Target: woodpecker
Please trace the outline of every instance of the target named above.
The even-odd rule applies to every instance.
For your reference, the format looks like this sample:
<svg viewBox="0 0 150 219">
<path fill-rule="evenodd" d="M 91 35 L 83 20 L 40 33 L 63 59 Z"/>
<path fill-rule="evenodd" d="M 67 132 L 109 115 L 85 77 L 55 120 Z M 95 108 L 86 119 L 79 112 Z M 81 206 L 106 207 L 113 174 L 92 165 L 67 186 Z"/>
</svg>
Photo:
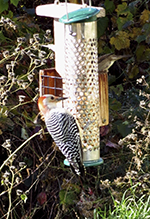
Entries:
<svg viewBox="0 0 150 219">
<path fill-rule="evenodd" d="M 108 70 L 114 63 L 116 61 L 123 58 L 127 58 L 131 56 L 129 55 L 117 55 L 110 53 L 111 54 L 106 54 L 102 56 L 101 55 L 98 59 L 98 69 L 99 73 L 103 72 L 104 71 L 108 72 Z"/>
<path fill-rule="evenodd" d="M 56 104 L 60 101 L 68 98 L 62 97 L 57 97 L 53 95 L 49 94 L 47 94 L 42 96 L 38 99 L 38 106 L 41 113 L 43 114 L 45 121 L 46 126 L 48 131 L 64 156 L 66 157 L 70 164 L 72 171 L 83 179 L 83 178 L 85 174 L 85 169 L 83 163 L 83 157 L 81 139 L 78 125 L 75 119 L 68 111 L 63 108 L 59 108 Z"/>
</svg>

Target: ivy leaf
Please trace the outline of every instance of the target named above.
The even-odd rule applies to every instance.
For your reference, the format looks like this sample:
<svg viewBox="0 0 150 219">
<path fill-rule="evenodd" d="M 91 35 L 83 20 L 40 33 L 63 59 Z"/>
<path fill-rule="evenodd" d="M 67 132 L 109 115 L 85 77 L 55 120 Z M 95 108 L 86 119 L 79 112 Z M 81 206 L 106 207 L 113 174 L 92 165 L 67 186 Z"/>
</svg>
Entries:
<svg viewBox="0 0 150 219">
<path fill-rule="evenodd" d="M 146 46 L 144 45 L 139 45 L 137 48 L 136 52 L 136 56 L 138 61 L 143 60 L 144 56 L 143 58 L 143 53 L 145 49 L 146 51 Z"/>
<path fill-rule="evenodd" d="M 116 36 L 111 38 L 110 40 L 110 44 L 115 46 L 116 49 L 119 50 L 123 49 L 128 48 L 130 47 L 130 43 L 129 36 L 125 31 L 119 31 Z"/>
<path fill-rule="evenodd" d="M 122 136 L 123 137 L 124 137 L 131 133 L 132 132 L 132 128 L 130 128 L 127 124 L 123 123 L 118 125 L 117 126 L 118 131 Z"/>
<path fill-rule="evenodd" d="M 140 22 L 141 24 L 145 24 L 145 23 L 149 22 L 150 18 L 150 11 L 145 9 L 142 13 L 140 17 Z"/>
<path fill-rule="evenodd" d="M 137 65 L 134 65 L 129 72 L 128 77 L 130 78 L 128 79 L 132 79 L 139 73 L 139 69 Z"/>
<path fill-rule="evenodd" d="M 0 0 L 0 13 L 1 13 L 6 10 L 8 10 L 8 1 L 10 0 Z"/>
<path fill-rule="evenodd" d="M 106 17 L 104 17 L 100 18 L 97 22 L 98 37 L 98 38 L 102 36 L 105 32 L 107 27 L 108 27 L 108 23 L 109 19 Z"/>
<path fill-rule="evenodd" d="M 141 32 L 147 35 L 148 34 L 150 33 L 150 23 L 146 23 L 146 25 L 145 23 L 141 31 Z"/>
<path fill-rule="evenodd" d="M 111 90 L 118 96 L 120 96 L 123 90 L 124 90 L 122 85 L 120 83 L 119 85 L 113 86 L 110 87 L 110 91 Z"/>
<path fill-rule="evenodd" d="M 115 7 L 114 3 L 112 2 L 114 1 L 106 0 L 105 0 L 104 5 L 107 13 L 112 13 L 114 11 Z"/>
<path fill-rule="evenodd" d="M 137 36 L 138 37 L 134 40 L 137 41 L 138 43 L 142 43 L 141 42 L 146 40 L 146 35 L 141 35 Z"/>
<path fill-rule="evenodd" d="M 147 46 L 141 45 L 139 46 L 138 47 L 136 51 L 137 60 L 140 61 L 145 61 L 143 60 L 147 61 L 145 60 L 149 61 L 150 59 L 150 49 L 148 48 L 145 47 Z"/>
<path fill-rule="evenodd" d="M 126 15 L 128 16 L 123 17 L 119 17 L 117 20 L 118 30 L 121 30 L 122 28 L 126 28 L 125 27 L 130 25 L 133 24 L 133 20 L 132 22 L 133 18 L 133 16 L 130 12 Z"/>
<path fill-rule="evenodd" d="M 122 4 L 118 5 L 116 10 L 117 12 L 118 20 L 117 18 L 118 29 L 121 30 L 123 28 L 125 28 L 132 24 L 133 24 L 133 15 L 130 11 L 127 5 L 127 3 L 123 2 Z"/>
<path fill-rule="evenodd" d="M 18 3 L 20 0 L 10 0 L 10 1 L 13 5 L 17 7 Z"/>
<path fill-rule="evenodd" d="M 121 107 L 121 102 L 117 101 L 114 97 L 113 99 L 110 99 L 110 104 L 109 102 L 110 109 L 115 110 L 113 111 L 118 111 Z"/>
<path fill-rule="evenodd" d="M 134 14 L 136 13 L 137 9 L 137 4 L 142 0 L 137 0 L 135 1 L 134 1 L 130 3 L 129 3 L 128 7 L 131 13 Z"/>
<path fill-rule="evenodd" d="M 60 203 L 63 204 L 70 205 L 74 204 L 74 203 L 77 198 L 77 196 L 74 191 L 70 190 L 68 191 L 64 189 L 62 189 L 59 193 Z"/>
<path fill-rule="evenodd" d="M 135 38 L 141 34 L 141 28 L 135 27 L 132 28 L 132 33 L 129 34 L 132 39 L 135 40 Z"/>
</svg>

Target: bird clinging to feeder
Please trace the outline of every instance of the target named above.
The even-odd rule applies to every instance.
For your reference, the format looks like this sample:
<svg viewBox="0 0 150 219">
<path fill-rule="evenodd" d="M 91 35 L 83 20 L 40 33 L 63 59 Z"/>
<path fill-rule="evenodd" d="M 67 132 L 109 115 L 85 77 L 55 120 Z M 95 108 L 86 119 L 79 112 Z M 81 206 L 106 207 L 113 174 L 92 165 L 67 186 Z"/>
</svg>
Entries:
<svg viewBox="0 0 150 219">
<path fill-rule="evenodd" d="M 44 116 L 45 121 L 48 131 L 64 156 L 66 157 L 70 164 L 72 171 L 82 179 L 82 177 L 84 178 L 85 173 L 85 169 L 83 164 L 83 160 L 82 149 L 81 140 L 79 130 L 77 123 L 75 119 L 68 111 L 63 108 L 59 108 L 56 104 L 60 101 L 68 98 L 62 97 L 57 97 L 53 95 L 49 94 L 46 95 L 42 96 L 41 96 L 38 101 L 38 106 L 40 111 Z"/>
<path fill-rule="evenodd" d="M 110 53 L 109 54 L 105 54 L 105 55 L 99 57 L 98 60 L 98 69 L 99 73 L 102 72 L 108 72 L 108 70 L 114 63 L 116 61 L 123 58 L 127 58 L 131 56 L 129 55 L 117 55 Z"/>
</svg>

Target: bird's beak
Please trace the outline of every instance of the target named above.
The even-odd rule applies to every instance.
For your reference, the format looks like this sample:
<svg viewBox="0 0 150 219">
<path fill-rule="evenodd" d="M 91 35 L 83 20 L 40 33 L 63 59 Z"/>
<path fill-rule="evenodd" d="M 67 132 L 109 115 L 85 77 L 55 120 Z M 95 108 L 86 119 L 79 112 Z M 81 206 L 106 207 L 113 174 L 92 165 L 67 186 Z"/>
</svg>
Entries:
<svg viewBox="0 0 150 219">
<path fill-rule="evenodd" d="M 56 97 L 56 100 L 59 101 L 64 100 L 69 98 L 67 97 Z"/>
</svg>

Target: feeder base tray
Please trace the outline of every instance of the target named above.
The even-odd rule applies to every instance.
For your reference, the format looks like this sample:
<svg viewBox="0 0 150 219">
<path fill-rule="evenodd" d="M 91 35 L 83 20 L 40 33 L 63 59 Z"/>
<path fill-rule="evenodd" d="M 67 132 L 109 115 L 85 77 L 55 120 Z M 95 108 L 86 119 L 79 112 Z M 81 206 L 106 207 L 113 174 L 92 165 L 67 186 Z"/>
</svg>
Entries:
<svg viewBox="0 0 150 219">
<path fill-rule="evenodd" d="M 90 160 L 92 161 L 87 161 L 83 162 L 85 167 L 96 166 L 101 165 L 103 163 L 103 159 L 101 158 L 97 159 L 99 160 L 94 161 Z M 66 158 L 64 161 L 64 163 L 66 166 L 70 166 L 70 164 Z"/>
</svg>

